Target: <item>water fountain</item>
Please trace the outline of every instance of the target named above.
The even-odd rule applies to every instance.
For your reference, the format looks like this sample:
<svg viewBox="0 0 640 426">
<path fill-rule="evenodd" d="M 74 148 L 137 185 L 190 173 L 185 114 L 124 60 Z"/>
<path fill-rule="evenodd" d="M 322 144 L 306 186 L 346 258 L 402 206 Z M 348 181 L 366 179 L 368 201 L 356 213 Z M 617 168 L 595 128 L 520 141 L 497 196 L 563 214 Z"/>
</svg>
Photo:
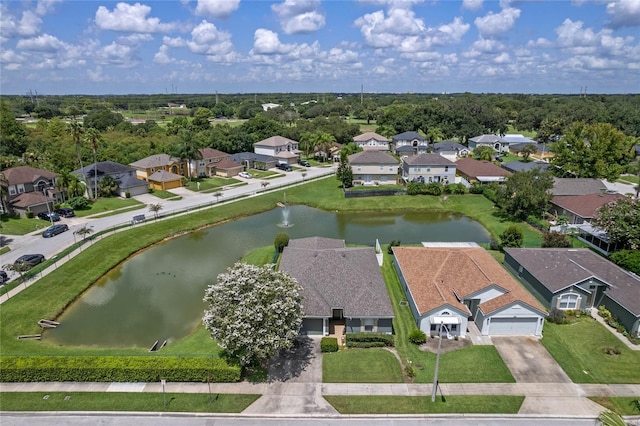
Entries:
<svg viewBox="0 0 640 426">
<path fill-rule="evenodd" d="M 282 212 L 282 221 L 279 226 L 285 228 L 292 226 L 292 225 L 289 221 L 289 215 L 290 213 L 289 208 L 286 203 L 286 193 L 284 193 L 283 196 L 283 203 L 281 204 Z"/>
</svg>

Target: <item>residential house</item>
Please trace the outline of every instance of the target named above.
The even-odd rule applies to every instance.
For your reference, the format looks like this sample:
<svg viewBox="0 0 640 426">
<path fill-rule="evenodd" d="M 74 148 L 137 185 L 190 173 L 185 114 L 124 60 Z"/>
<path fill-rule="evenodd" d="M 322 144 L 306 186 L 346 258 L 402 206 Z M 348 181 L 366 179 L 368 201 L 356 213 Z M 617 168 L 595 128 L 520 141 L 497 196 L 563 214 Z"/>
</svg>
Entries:
<svg viewBox="0 0 640 426">
<path fill-rule="evenodd" d="M 438 154 L 426 153 L 416 155 L 404 156 L 402 159 L 401 169 L 402 177 L 405 181 L 412 182 L 428 183 L 437 182 L 444 184 L 455 183 L 456 163 L 453 162 Z"/>
<path fill-rule="evenodd" d="M 537 249 L 505 248 L 505 264 L 543 304 L 550 308 L 565 310 L 582 310 L 604 306 L 612 313 L 631 335 L 640 335 L 640 277 L 626 271 L 599 255 L 588 249 L 541 248 Z"/>
<path fill-rule="evenodd" d="M 290 164 L 295 164 L 299 158 L 301 153 L 298 142 L 281 136 L 274 136 L 258 142 L 254 144 L 254 153 L 264 155 L 275 157 L 280 162 L 284 162 Z"/>
<path fill-rule="evenodd" d="M 457 142 L 451 141 L 444 141 L 432 144 L 432 151 L 452 161 L 456 161 L 457 159 L 467 157 L 470 152 L 469 148 Z"/>
<path fill-rule="evenodd" d="M 509 152 L 517 156 L 521 156 L 522 151 L 525 146 L 533 144 L 536 148 L 535 152 L 530 154 L 530 158 L 537 160 L 543 161 L 547 161 L 553 157 L 554 153 L 550 151 L 549 147 L 545 144 L 540 144 L 534 141 L 531 142 L 510 144 L 509 148 Z"/>
<path fill-rule="evenodd" d="M 398 179 L 399 163 L 397 159 L 386 152 L 373 150 L 367 150 L 349 155 L 349 161 L 353 174 L 353 184 L 356 185 L 360 184 L 365 185 L 392 184 L 396 184 Z"/>
<path fill-rule="evenodd" d="M 25 216 L 27 211 L 31 211 L 35 214 L 47 211 L 52 208 L 54 203 L 59 203 L 64 201 L 64 192 L 56 187 L 56 181 L 57 175 L 52 172 L 27 166 L 20 166 L 7 169 L 3 171 L 7 184 L 8 205 L 10 212 Z"/>
<path fill-rule="evenodd" d="M 136 170 L 137 178 L 147 181 L 153 189 L 166 190 L 182 187 L 182 179 L 188 175 L 189 164 L 185 161 L 167 154 L 155 154 L 129 164 Z"/>
<path fill-rule="evenodd" d="M 366 151 L 368 150 L 383 151 L 389 151 L 389 140 L 383 136 L 380 135 L 374 132 L 367 132 L 353 137 L 353 142 L 357 145 L 361 147 Z"/>
<path fill-rule="evenodd" d="M 240 172 L 244 170 L 244 166 L 231 160 L 231 154 L 226 153 L 212 148 L 199 148 L 200 158 L 192 161 L 190 164 L 190 174 L 200 177 L 212 177 L 216 175 L 226 177 L 236 176 Z"/>
<path fill-rule="evenodd" d="M 465 337 L 468 329 L 475 326 L 482 335 L 526 335 L 541 336 L 546 312 L 539 302 L 520 285 L 488 252 L 474 243 L 463 244 L 423 243 L 424 247 L 393 247 L 395 268 L 417 326 L 427 334 L 439 334 L 441 325 L 446 335 Z"/>
<path fill-rule="evenodd" d="M 499 167 L 488 161 L 481 161 L 470 158 L 464 158 L 456 161 L 457 174 L 470 183 L 475 183 L 504 182 L 511 174 L 510 172 Z"/>
<path fill-rule="evenodd" d="M 551 167 L 548 163 L 541 161 L 530 161 L 526 162 L 520 161 L 510 161 L 512 162 L 501 163 L 501 167 L 506 170 L 512 173 L 526 171 L 530 171 L 536 169 L 542 171 L 546 171 Z"/>
<path fill-rule="evenodd" d="M 603 193 L 608 189 L 601 180 L 593 178 L 558 178 L 554 177 L 553 188 L 552 186 L 551 193 L 555 196 L 579 195 L 596 194 Z"/>
<path fill-rule="evenodd" d="M 392 148 L 394 153 L 399 156 L 406 155 L 414 155 L 422 153 L 427 153 L 429 142 L 425 137 L 414 131 L 409 131 L 393 136 L 392 139 Z"/>
<path fill-rule="evenodd" d="M 556 217 L 562 215 L 567 216 L 569 224 L 580 224 L 591 221 L 596 215 L 600 207 L 619 199 L 625 198 L 625 196 L 620 194 L 615 194 L 598 193 L 584 195 L 554 196 L 550 202 L 551 206 L 548 211 Z"/>
<path fill-rule="evenodd" d="M 245 170 L 250 169 L 267 170 L 273 168 L 277 165 L 279 160 L 275 157 L 269 155 L 259 154 L 247 152 L 238 153 L 232 154 L 230 158 L 232 162 L 240 164 L 244 166 Z"/>
<path fill-rule="evenodd" d="M 470 150 L 473 150 L 481 146 L 487 146 L 499 153 L 508 153 L 510 149 L 510 146 L 519 144 L 536 143 L 536 142 L 519 134 L 509 134 L 500 136 L 493 134 L 485 134 L 469 139 L 468 145 Z"/>
<path fill-rule="evenodd" d="M 393 333 L 392 323 L 394 312 L 373 247 L 346 247 L 343 240 L 315 237 L 290 240 L 288 246 L 284 248 L 279 266 L 280 270 L 288 273 L 298 281 L 302 288 L 303 321 L 301 333 L 309 335 L 335 335 L 340 338 L 344 333 L 355 332 Z"/>
<path fill-rule="evenodd" d="M 136 170 L 132 167 L 111 161 L 104 161 L 88 165 L 80 169 L 73 171 L 72 174 L 78 176 L 91 187 L 94 194 L 96 187 L 104 177 L 109 176 L 113 178 L 118 184 L 118 195 L 122 197 L 139 195 L 147 193 L 149 187 L 149 183 L 137 177 Z M 97 179 L 93 178 L 97 175 Z"/>
</svg>

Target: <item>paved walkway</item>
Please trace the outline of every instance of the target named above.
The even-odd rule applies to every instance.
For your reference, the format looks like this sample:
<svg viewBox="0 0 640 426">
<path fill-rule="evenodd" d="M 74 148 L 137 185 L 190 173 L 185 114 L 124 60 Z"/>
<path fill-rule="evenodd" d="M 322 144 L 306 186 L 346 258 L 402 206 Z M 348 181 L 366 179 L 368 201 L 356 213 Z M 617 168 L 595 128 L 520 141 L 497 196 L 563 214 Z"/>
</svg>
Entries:
<svg viewBox="0 0 640 426">
<path fill-rule="evenodd" d="M 590 315 L 594 318 L 610 331 L 612 335 L 616 337 L 624 344 L 629 348 L 633 350 L 640 351 L 640 345 L 633 344 L 629 339 L 607 324 L 603 318 L 599 316 L 597 310 L 598 309 L 594 308 L 590 310 Z"/>
</svg>

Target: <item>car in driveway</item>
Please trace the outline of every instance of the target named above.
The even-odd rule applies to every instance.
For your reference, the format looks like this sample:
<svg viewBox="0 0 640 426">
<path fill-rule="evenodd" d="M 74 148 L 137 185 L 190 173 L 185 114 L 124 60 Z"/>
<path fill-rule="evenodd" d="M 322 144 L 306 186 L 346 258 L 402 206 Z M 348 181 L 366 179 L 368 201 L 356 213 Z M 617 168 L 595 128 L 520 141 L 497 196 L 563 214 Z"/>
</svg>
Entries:
<svg viewBox="0 0 640 426">
<path fill-rule="evenodd" d="M 68 225 L 64 224 L 58 224 L 50 227 L 43 232 L 42 236 L 45 238 L 49 238 L 57 235 L 63 232 L 68 231 Z"/>
<path fill-rule="evenodd" d="M 7 272 L 3 270 L 0 270 L 0 285 L 4 284 L 9 280 Z"/>
<path fill-rule="evenodd" d="M 309 167 L 311 166 L 309 162 L 304 160 L 300 160 L 299 159 L 298 164 L 305 167 Z"/>
<path fill-rule="evenodd" d="M 14 266 L 20 268 L 24 267 L 26 269 L 32 268 L 34 266 L 45 261 L 44 255 L 40 254 L 28 254 L 21 256 L 14 262 Z"/>
<path fill-rule="evenodd" d="M 62 217 L 67 218 L 75 217 L 75 214 L 73 209 L 65 207 L 61 207 L 54 212 L 58 214 L 58 215 Z"/>
<path fill-rule="evenodd" d="M 278 163 L 276 167 L 279 169 L 287 172 L 292 171 L 292 166 L 287 163 Z"/>
<path fill-rule="evenodd" d="M 53 212 L 49 213 L 50 212 L 42 212 L 37 215 L 39 219 L 56 222 L 60 221 L 60 217 L 57 213 Z"/>
<path fill-rule="evenodd" d="M 238 174 L 239 177 L 247 179 L 251 179 L 253 177 L 250 173 L 243 171 Z"/>
</svg>

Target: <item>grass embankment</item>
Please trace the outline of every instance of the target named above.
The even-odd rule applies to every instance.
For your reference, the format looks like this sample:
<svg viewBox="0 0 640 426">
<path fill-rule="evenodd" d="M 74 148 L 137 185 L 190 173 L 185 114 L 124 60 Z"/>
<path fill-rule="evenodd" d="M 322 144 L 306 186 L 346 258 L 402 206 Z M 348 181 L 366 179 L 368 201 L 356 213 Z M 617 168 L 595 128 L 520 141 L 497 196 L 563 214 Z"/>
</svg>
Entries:
<svg viewBox="0 0 640 426">
<path fill-rule="evenodd" d="M 475 395 L 455 396 L 447 396 L 443 398 L 438 397 L 435 402 L 431 402 L 431 398 L 427 396 L 323 396 L 341 414 L 423 414 L 464 413 L 487 414 L 517 414 L 524 399 L 522 396 L 479 396 Z"/>
<path fill-rule="evenodd" d="M 404 383 L 401 367 L 394 355 L 387 350 L 374 348 L 367 349 L 348 349 L 337 352 L 323 354 L 322 364 L 323 372 L 323 382 L 328 383 Z"/>
<path fill-rule="evenodd" d="M 163 190 L 154 189 L 150 194 L 161 199 L 170 200 L 177 200 L 182 199 L 182 197 L 176 194 L 169 191 Z"/>
<path fill-rule="evenodd" d="M 100 198 L 94 201 L 90 204 L 89 208 L 81 210 L 75 210 L 76 217 L 83 217 L 111 212 L 118 209 L 123 209 L 127 207 L 138 206 L 144 206 L 144 204 L 132 198 L 126 199 L 113 197 L 115 198 Z"/>
<path fill-rule="evenodd" d="M 631 415 L 640 415 L 640 396 L 636 397 L 590 397 L 590 399 L 597 403 L 614 412 L 624 416 Z"/>
<path fill-rule="evenodd" d="M 24 235 L 39 230 L 44 231 L 47 227 L 52 226 L 50 222 L 35 218 L 30 219 L 17 216 L 10 216 L 6 214 L 2 214 L 0 217 L 0 221 L 2 226 L 1 230 L 3 235 Z"/>
<path fill-rule="evenodd" d="M 241 181 L 233 178 L 228 178 L 220 177 L 216 177 L 206 178 L 193 178 L 186 183 L 185 187 L 190 190 L 196 192 L 206 192 L 218 189 L 221 189 L 226 186 L 241 183 Z M 200 184 L 199 189 L 198 188 L 198 183 Z"/>
<path fill-rule="evenodd" d="M 0 405 L 3 411 L 48 411 L 52 412 L 65 411 L 103 411 L 146 412 L 191 412 L 214 413 L 239 413 L 261 396 L 250 394 L 188 394 L 165 393 L 164 398 L 162 393 L 124 393 L 110 392 L 107 397 L 103 392 L 20 392 L 12 393 L 0 393 Z"/>
<path fill-rule="evenodd" d="M 635 384 L 640 384 L 640 352 L 631 350 L 608 330 L 594 319 L 586 316 L 572 323 L 560 325 L 547 322 L 545 325 L 542 343 L 574 383 L 605 383 L 614 384 L 618 383 Z M 606 351 L 614 348 L 621 353 L 608 355 Z"/>
</svg>

